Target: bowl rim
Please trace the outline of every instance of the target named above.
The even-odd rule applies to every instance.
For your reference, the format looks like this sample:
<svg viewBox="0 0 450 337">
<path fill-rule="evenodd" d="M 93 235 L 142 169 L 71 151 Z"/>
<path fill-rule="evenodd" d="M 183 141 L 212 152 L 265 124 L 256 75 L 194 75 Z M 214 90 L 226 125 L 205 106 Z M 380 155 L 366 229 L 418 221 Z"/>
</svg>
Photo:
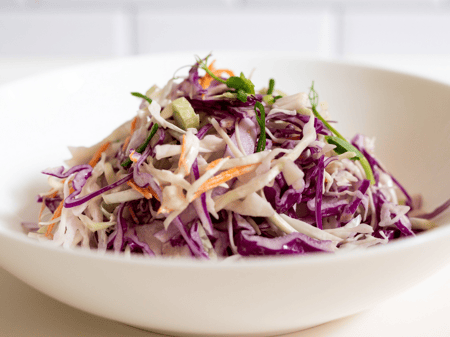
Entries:
<svg viewBox="0 0 450 337">
<path fill-rule="evenodd" d="M 64 254 L 73 258 L 101 259 L 106 261 L 152 267 L 170 268 L 223 269 L 223 270 L 256 268 L 293 266 L 298 267 L 319 264 L 336 263 L 344 260 L 355 261 L 372 257 L 388 255 L 392 252 L 409 249 L 417 246 L 424 245 L 443 237 L 450 237 L 450 225 L 446 224 L 419 234 L 412 238 L 401 238 L 387 244 L 374 246 L 369 249 L 343 251 L 332 254 L 322 253 L 317 253 L 302 255 L 267 256 L 244 258 L 237 261 L 225 260 L 203 260 L 186 257 L 148 257 L 136 254 L 128 256 L 108 251 L 104 252 L 77 247 L 68 249 L 54 245 L 51 241 L 44 242 L 30 238 L 23 232 L 12 230 L 1 224 L 9 220 L 0 219 L 0 239 L 6 239 L 38 249 L 59 254 Z M 280 52 L 274 51 L 261 53 L 254 51 L 223 51 L 219 50 L 215 52 L 220 56 L 233 58 L 242 57 L 255 57 L 259 59 L 274 59 L 298 61 L 308 63 L 317 63 L 331 66 L 348 67 L 360 70 L 371 71 L 398 76 L 444 86 L 450 90 L 450 84 L 444 82 L 398 70 L 394 70 L 353 60 L 338 60 L 331 58 L 315 58 L 299 52 Z M 169 52 L 138 55 L 93 61 L 61 68 L 8 82 L 0 85 L 0 91 L 11 89 L 24 83 L 36 81 L 49 76 L 60 76 L 67 72 L 88 69 L 94 67 L 103 67 L 132 62 L 143 59 L 192 58 L 194 54 L 206 55 L 210 52 Z"/>
</svg>

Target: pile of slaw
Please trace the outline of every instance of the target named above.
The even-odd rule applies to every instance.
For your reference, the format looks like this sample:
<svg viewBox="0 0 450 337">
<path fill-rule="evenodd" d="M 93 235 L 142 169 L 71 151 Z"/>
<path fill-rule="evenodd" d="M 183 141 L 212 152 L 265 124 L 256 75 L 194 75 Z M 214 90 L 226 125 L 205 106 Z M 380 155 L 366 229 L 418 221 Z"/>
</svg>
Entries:
<svg viewBox="0 0 450 337">
<path fill-rule="evenodd" d="M 302 254 L 317 252 L 333 252 L 364 248 L 384 244 L 399 238 L 411 236 L 435 226 L 432 219 L 449 207 L 448 202 L 432 213 L 420 215 L 420 198 L 412 198 L 404 188 L 374 156 L 374 140 L 358 134 L 350 141 L 345 140 L 328 122 L 330 118 L 327 103 L 319 103 L 313 85 L 308 93 L 286 94 L 276 89 L 272 79 L 267 87 L 255 93 L 252 81 L 242 74 L 238 76 L 228 69 L 216 69 L 206 58 L 196 60 L 185 77 L 174 77 L 162 88 L 153 85 L 145 94 L 134 94 L 142 99 L 136 117 L 120 126 L 101 142 L 89 148 L 82 147 L 70 148 L 73 157 L 63 166 L 44 170 L 51 188 L 36 199 L 42 206 L 37 223 L 23 223 L 29 236 L 68 248 L 79 246 L 90 249 L 156 256 L 185 256 L 206 259 L 269 255 Z"/>
</svg>

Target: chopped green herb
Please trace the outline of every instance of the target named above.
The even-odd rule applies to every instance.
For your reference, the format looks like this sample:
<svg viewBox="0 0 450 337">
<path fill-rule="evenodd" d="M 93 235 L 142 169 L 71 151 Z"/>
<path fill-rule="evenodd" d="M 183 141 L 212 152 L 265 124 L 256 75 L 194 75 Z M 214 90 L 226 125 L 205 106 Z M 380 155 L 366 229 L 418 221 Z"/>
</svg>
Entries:
<svg viewBox="0 0 450 337">
<path fill-rule="evenodd" d="M 268 95 L 272 95 L 274 88 L 275 84 L 275 80 L 274 79 L 270 79 L 269 82 L 269 87 L 267 93 Z"/>
<path fill-rule="evenodd" d="M 142 94 L 137 92 L 131 92 L 132 95 L 136 97 L 142 98 L 144 99 L 150 104 L 152 103 L 152 99 L 151 99 L 145 95 Z"/>
<path fill-rule="evenodd" d="M 320 115 L 317 110 L 318 100 L 318 95 L 314 88 L 314 82 L 313 80 L 310 90 L 309 97 L 312 107 L 313 114 L 320 120 L 321 120 L 328 129 L 338 137 L 345 141 L 346 141 L 345 138 Z"/>
<path fill-rule="evenodd" d="M 274 97 L 275 96 L 270 95 L 266 95 L 264 96 L 263 97 L 263 101 L 267 103 L 269 105 L 271 105 L 275 103 L 276 101 L 277 100 L 283 97 L 284 96 L 279 95 Z"/>
<path fill-rule="evenodd" d="M 233 76 L 228 78 L 226 82 L 226 83 L 229 88 L 233 88 L 237 90 L 241 89 L 242 90 L 246 93 L 251 94 L 255 94 L 254 85 L 251 81 L 251 80 L 247 79 L 243 73 L 241 71 L 241 73 L 239 77 Z"/>
<path fill-rule="evenodd" d="M 328 143 L 337 146 L 334 150 L 336 153 L 341 154 L 348 152 L 353 152 L 357 155 L 350 159 L 354 160 L 359 160 L 363 168 L 365 173 L 368 180 L 370 180 L 371 184 L 375 184 L 373 172 L 369 163 L 363 154 L 351 144 L 335 129 L 319 114 L 317 110 L 318 100 L 318 95 L 314 88 L 314 83 L 313 81 L 310 90 L 309 97 L 312 107 L 313 114 L 320 120 L 324 123 L 324 125 L 336 136 L 325 136 L 325 138 Z"/>
<path fill-rule="evenodd" d="M 347 152 L 353 152 L 356 154 L 355 157 L 351 158 L 353 160 L 360 160 L 363 156 L 358 149 L 356 149 L 353 145 L 342 139 L 337 137 L 331 136 L 325 136 L 326 141 L 330 144 L 334 145 L 337 147 L 333 150 L 339 155 Z"/>
<path fill-rule="evenodd" d="M 202 69 L 206 71 L 211 77 L 220 82 L 227 85 L 228 88 L 235 89 L 237 93 L 237 98 L 243 102 L 247 102 L 247 98 L 249 94 L 255 95 L 254 85 L 250 80 L 246 78 L 242 72 L 239 77 L 235 76 L 232 76 L 225 80 L 215 75 L 207 66 L 205 61 L 198 59 L 197 61 Z"/>
<path fill-rule="evenodd" d="M 279 99 L 283 97 L 282 95 L 278 95 L 273 97 L 274 98 L 274 102 Z"/>
<path fill-rule="evenodd" d="M 264 95 L 263 97 L 263 101 L 270 105 L 272 105 L 274 103 L 274 99 L 272 95 Z"/>
<path fill-rule="evenodd" d="M 244 90 L 240 89 L 239 90 L 238 89 L 236 93 L 237 95 L 237 99 L 238 99 L 243 102 L 247 102 L 247 99 L 248 95 Z"/>
<path fill-rule="evenodd" d="M 201 62 L 201 68 L 207 72 L 211 77 L 220 82 L 224 84 L 226 84 L 226 80 L 223 79 L 217 76 L 207 67 L 206 63 L 200 60 L 199 62 Z"/>
<path fill-rule="evenodd" d="M 159 125 L 155 123 L 152 127 L 148 136 L 144 142 L 135 150 L 136 152 L 140 153 L 144 152 L 144 151 L 153 137 L 156 133 L 158 129 Z M 127 168 L 132 162 L 130 158 L 128 158 L 123 162 L 122 161 L 121 166 L 125 168 Z"/>
<path fill-rule="evenodd" d="M 264 107 L 260 102 L 256 102 L 254 108 L 257 121 L 260 127 L 260 135 L 258 140 L 256 152 L 264 151 L 266 142 L 265 121 L 265 111 Z M 258 112 L 258 108 L 259 110 L 259 115 Z"/>
<path fill-rule="evenodd" d="M 355 147 L 347 141 L 337 137 L 331 136 L 325 136 L 326 141 L 330 144 L 336 145 L 336 148 L 333 150 L 338 154 L 342 154 L 348 152 L 352 152 L 356 154 L 355 157 L 351 158 L 353 160 L 358 160 L 360 161 L 366 175 L 367 179 L 371 181 L 372 185 L 375 181 L 374 176 L 371 167 L 369 163 L 363 154 Z"/>
</svg>

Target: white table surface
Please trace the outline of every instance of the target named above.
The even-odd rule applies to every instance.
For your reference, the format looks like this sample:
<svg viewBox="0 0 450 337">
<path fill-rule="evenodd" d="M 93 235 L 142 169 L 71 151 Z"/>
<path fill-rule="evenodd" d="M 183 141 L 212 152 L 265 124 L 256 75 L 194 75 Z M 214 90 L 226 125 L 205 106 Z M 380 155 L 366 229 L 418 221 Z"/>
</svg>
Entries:
<svg viewBox="0 0 450 337">
<path fill-rule="evenodd" d="M 427 280 L 397 296 L 367 311 L 355 315 L 306 330 L 285 335 L 289 337 L 313 337 L 327 336 L 331 337 L 376 336 L 399 336 L 418 337 L 429 336 L 433 337 L 450 336 L 450 260 L 448 266 Z M 0 268 L 0 336 L 7 337 L 43 336 L 47 337 L 60 336 L 70 337 L 79 336 L 122 336 L 151 337 L 162 336 L 157 334 L 140 330 L 123 324 L 91 315 L 70 307 L 46 296 L 35 290 Z M 356 57 L 351 58 L 356 61 L 408 72 L 450 83 L 450 57 L 427 56 L 391 57 L 372 56 Z M 84 59 L 66 58 L 62 59 L 34 58 L 22 59 L 0 58 L 0 85 L 30 75 L 71 65 L 92 61 L 89 57 Z"/>
</svg>

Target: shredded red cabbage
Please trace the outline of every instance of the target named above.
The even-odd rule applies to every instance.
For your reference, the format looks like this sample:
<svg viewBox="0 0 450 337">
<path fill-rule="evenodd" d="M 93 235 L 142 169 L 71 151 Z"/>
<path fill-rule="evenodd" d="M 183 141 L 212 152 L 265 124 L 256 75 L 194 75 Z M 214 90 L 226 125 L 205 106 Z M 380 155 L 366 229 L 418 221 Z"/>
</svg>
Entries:
<svg viewBox="0 0 450 337">
<path fill-rule="evenodd" d="M 326 141 L 337 133 L 328 121 L 317 115 L 316 100 L 304 101 L 306 93 L 288 96 L 276 90 L 268 95 L 266 88 L 254 93 L 251 81 L 244 76 L 233 76 L 229 82 L 230 71 L 205 74 L 208 57 L 195 63 L 181 82 L 170 80 L 164 88 L 150 89 L 147 96 L 139 94 L 142 99 L 136 119 L 122 126 L 104 154 L 101 165 L 93 167 L 82 161 L 67 169 L 60 167 L 44 170 L 44 174 L 55 177 L 49 180 L 52 190 L 36 198 L 47 210 L 37 224 L 25 223 L 24 228 L 33 236 L 65 242 L 65 246 L 86 245 L 91 248 L 151 256 L 189 256 L 201 259 L 226 258 L 237 254 L 243 257 L 266 255 L 300 255 L 321 252 L 331 253 L 340 249 L 365 247 L 415 235 L 423 230 L 415 227 L 410 215 L 421 211 L 413 208 L 413 199 L 400 182 L 387 171 L 376 158 L 367 137 L 356 135 L 352 140 L 352 153 L 360 152 L 359 159 Z M 419 215 L 422 221 L 430 221 L 450 208 L 449 200 L 432 212 Z M 256 149 L 257 140 L 262 131 L 267 135 L 264 150 Z M 266 118 L 256 120 L 254 105 L 263 105 Z M 55 184 L 54 179 L 64 179 L 72 191 L 66 196 L 61 183 Z M 145 142 L 153 125 L 159 129 L 150 142 Z M 74 220 L 75 225 L 60 214 L 61 206 Z M 57 231 L 62 221 L 69 230 Z M 94 153 L 99 145 L 83 151 Z M 54 228 L 47 221 L 56 217 Z M 176 106 L 171 103 L 176 100 L 183 103 Z M 362 158 L 369 164 L 363 168 Z"/>
</svg>

